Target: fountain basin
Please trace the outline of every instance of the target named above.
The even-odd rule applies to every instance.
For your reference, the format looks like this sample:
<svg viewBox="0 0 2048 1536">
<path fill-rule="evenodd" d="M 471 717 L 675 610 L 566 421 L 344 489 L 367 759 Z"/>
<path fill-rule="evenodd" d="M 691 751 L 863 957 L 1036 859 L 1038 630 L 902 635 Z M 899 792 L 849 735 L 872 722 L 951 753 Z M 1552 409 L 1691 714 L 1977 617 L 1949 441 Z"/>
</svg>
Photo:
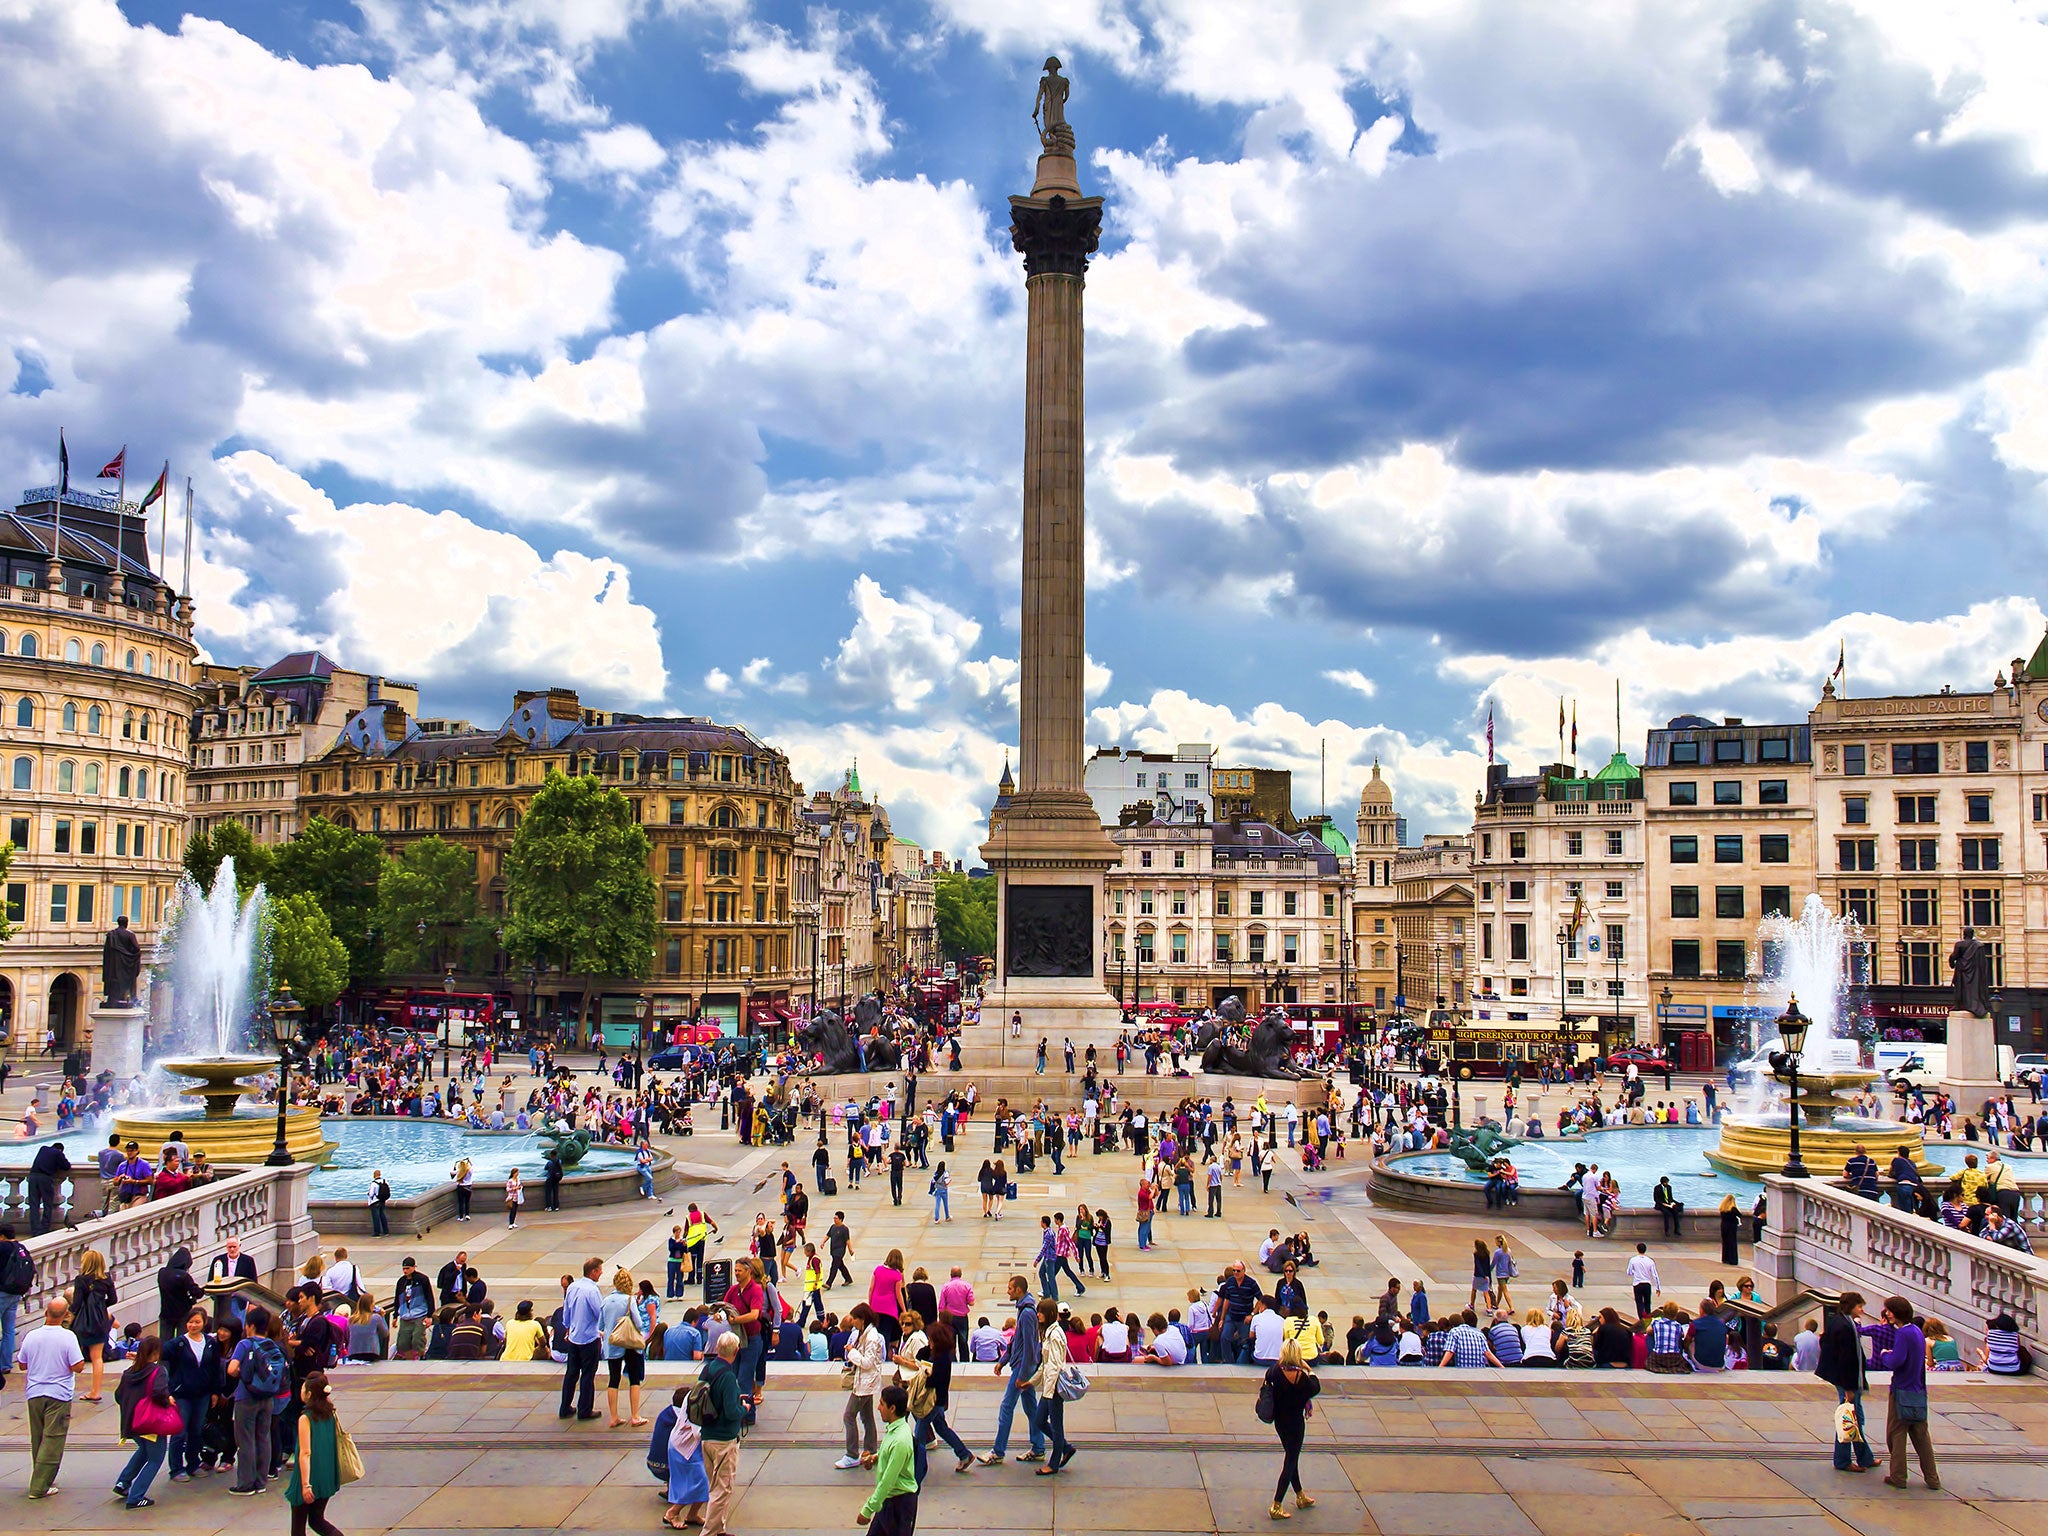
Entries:
<svg viewBox="0 0 2048 1536">
<path fill-rule="evenodd" d="M 132 1137 L 152 1152 L 177 1132 L 186 1145 L 204 1152 L 213 1164 L 260 1163 L 276 1148 L 276 1107 L 242 1102 L 246 1090 L 241 1080 L 275 1068 L 271 1058 L 249 1055 L 223 1054 L 214 1056 L 165 1058 L 158 1062 L 169 1074 L 198 1080 L 180 1093 L 201 1103 L 160 1109 L 138 1108 L 116 1113 L 113 1128 L 124 1140 Z M 292 1107 L 286 1112 L 286 1147 L 296 1161 L 321 1163 L 333 1148 L 322 1133 L 320 1111 L 313 1107 Z"/>
<path fill-rule="evenodd" d="M 196 1084 L 182 1088 L 180 1094 L 201 1099 L 207 1119 L 224 1119 L 233 1116 L 237 1102 L 247 1091 L 241 1080 L 271 1070 L 276 1065 L 273 1059 L 251 1055 L 226 1054 L 217 1056 L 160 1058 L 157 1063 L 167 1072 L 176 1076 L 198 1080 Z"/>
<path fill-rule="evenodd" d="M 1835 1178 L 1859 1145 L 1884 1171 L 1897 1153 L 1903 1152 L 1926 1178 L 1944 1172 L 1928 1155 L 1920 1126 L 1843 1116 L 1821 1123 L 1808 1118 L 1808 1106 L 1801 1102 L 1800 1159 L 1809 1168 Z M 1790 1126 L 1784 1115 L 1732 1115 L 1722 1120 L 1718 1145 L 1703 1151 L 1707 1160 L 1717 1168 L 1750 1179 L 1782 1171 L 1790 1153 Z"/>
</svg>

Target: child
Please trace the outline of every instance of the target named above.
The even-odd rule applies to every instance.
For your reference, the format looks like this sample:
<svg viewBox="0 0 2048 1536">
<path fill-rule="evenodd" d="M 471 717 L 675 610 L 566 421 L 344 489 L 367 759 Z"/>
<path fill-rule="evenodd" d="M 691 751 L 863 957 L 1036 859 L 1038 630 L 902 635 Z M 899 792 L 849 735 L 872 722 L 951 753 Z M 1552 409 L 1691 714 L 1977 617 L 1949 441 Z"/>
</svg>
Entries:
<svg viewBox="0 0 2048 1536">
<path fill-rule="evenodd" d="M 1413 1282 L 1409 1310 L 1409 1318 L 1419 1328 L 1425 1327 L 1430 1320 L 1429 1304 L 1423 1279 L 1418 1278 Z"/>
<path fill-rule="evenodd" d="M 1572 1287 L 1575 1291 L 1584 1289 L 1585 1283 L 1585 1263 L 1583 1250 L 1574 1250 L 1572 1265 Z"/>
</svg>

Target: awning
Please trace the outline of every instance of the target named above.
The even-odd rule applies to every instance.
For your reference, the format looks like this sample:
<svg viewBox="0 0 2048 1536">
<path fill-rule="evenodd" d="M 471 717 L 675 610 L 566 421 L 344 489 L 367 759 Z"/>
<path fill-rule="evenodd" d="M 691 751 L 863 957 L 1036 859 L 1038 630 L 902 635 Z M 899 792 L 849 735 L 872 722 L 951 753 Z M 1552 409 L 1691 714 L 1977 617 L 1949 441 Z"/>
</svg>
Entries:
<svg viewBox="0 0 2048 1536">
<path fill-rule="evenodd" d="M 748 1014 L 749 1022 L 757 1024 L 772 1023 L 778 1021 L 773 1001 L 765 999 L 751 999 L 749 1005 Z"/>
</svg>

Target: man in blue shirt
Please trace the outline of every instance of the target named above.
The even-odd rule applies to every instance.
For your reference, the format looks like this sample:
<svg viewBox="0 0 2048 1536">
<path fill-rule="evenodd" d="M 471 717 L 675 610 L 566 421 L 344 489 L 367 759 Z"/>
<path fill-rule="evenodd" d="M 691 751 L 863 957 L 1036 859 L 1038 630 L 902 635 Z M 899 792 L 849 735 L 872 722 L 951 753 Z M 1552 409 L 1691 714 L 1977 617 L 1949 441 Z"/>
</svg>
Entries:
<svg viewBox="0 0 2048 1536">
<path fill-rule="evenodd" d="M 1244 1262 L 1235 1262 L 1218 1286 L 1218 1298 L 1227 1310 L 1221 1325 L 1220 1356 L 1226 1363 L 1249 1364 L 1250 1339 L 1249 1324 L 1254 1302 L 1262 1293 L 1259 1283 L 1247 1274 Z"/>
<path fill-rule="evenodd" d="M 995 1366 L 995 1374 L 1009 1373 L 999 1409 L 996 1434 L 991 1451 L 980 1459 L 984 1465 L 996 1465 L 1006 1458 L 1014 1412 L 1021 1400 L 1025 1408 L 1030 1436 L 1030 1453 L 1020 1456 L 1019 1461 L 1038 1461 L 1044 1458 L 1045 1436 L 1039 1419 L 1037 1394 L 1030 1384 L 1041 1366 L 1041 1350 L 1035 1300 L 1024 1278 L 1013 1274 L 1008 1283 L 1008 1295 L 1017 1309 L 1016 1324 L 1002 1359 Z"/>
<path fill-rule="evenodd" d="M 573 1411 L 579 1420 L 590 1420 L 599 1417 L 594 1408 L 594 1380 L 601 1349 L 600 1324 L 603 1297 L 595 1280 L 603 1272 L 604 1260 L 594 1257 L 586 1260 L 581 1278 L 570 1285 L 564 1297 L 563 1322 L 567 1356 L 558 1417 L 568 1419 Z"/>
</svg>

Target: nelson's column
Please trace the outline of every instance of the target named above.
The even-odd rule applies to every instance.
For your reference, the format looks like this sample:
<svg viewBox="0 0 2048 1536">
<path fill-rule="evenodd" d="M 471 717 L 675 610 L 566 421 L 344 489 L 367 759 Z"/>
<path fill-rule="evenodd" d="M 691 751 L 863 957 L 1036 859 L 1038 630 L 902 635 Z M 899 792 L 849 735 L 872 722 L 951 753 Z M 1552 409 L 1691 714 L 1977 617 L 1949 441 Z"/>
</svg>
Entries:
<svg viewBox="0 0 2048 1536">
<path fill-rule="evenodd" d="M 1102 941 L 1105 875 L 1121 853 L 1104 831 L 1083 785 L 1085 542 L 1083 367 L 1083 291 L 1088 258 L 1098 245 L 1103 199 L 1079 194 L 1074 135 L 1064 115 L 1068 86 L 1057 59 L 1047 59 L 1033 113 L 1042 147 L 1031 195 L 1011 198 L 1013 244 L 1025 261 L 1027 303 L 1020 683 L 1020 774 L 1006 817 L 980 853 L 999 881 L 997 972 L 983 1019 L 1005 1024 L 1013 1011 L 1024 1012 L 1027 1050 L 1041 1034 L 1083 1042 L 1082 1030 L 1111 1030 L 1119 1017 L 1105 983 Z"/>
</svg>

